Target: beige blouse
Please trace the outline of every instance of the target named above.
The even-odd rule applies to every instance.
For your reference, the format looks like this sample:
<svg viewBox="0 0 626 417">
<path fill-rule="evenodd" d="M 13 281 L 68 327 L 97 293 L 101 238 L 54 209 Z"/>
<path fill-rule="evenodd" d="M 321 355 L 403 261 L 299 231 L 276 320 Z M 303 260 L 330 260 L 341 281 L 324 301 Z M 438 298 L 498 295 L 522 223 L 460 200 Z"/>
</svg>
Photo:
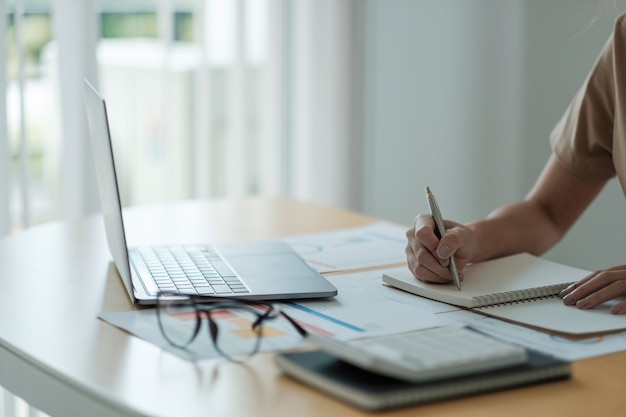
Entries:
<svg viewBox="0 0 626 417">
<path fill-rule="evenodd" d="M 553 151 L 560 162 L 568 171 L 582 178 L 596 179 L 611 178 L 616 175 L 626 196 L 626 15 L 622 15 L 617 20 L 612 34 L 603 49 L 595 65 L 582 86 L 573 99 L 565 113 L 552 132 L 550 139 Z"/>
</svg>

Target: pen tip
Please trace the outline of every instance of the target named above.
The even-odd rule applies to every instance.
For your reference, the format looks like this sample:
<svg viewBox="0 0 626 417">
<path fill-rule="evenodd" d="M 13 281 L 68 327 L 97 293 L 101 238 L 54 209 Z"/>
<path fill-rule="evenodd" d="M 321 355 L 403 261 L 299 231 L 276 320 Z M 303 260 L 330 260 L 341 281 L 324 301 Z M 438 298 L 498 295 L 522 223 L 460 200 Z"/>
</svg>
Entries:
<svg viewBox="0 0 626 417">
<path fill-rule="evenodd" d="M 430 194 L 431 192 L 430 188 L 428 187 L 430 186 L 427 186 L 425 187 L 426 193 Z"/>
</svg>

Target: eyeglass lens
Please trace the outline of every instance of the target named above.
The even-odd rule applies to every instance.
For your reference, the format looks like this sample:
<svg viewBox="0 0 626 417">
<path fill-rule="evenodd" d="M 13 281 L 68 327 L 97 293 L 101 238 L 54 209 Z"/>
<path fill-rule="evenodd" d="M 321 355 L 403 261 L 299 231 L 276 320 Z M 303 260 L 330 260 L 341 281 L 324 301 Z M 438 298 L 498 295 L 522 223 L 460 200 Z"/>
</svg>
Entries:
<svg viewBox="0 0 626 417">
<path fill-rule="evenodd" d="M 183 296 L 170 296 L 159 299 L 157 306 L 157 313 L 160 328 L 164 336 L 172 345 L 182 348 L 186 347 L 202 332 L 207 331 L 206 337 L 210 337 L 217 351 L 228 359 L 237 362 L 244 361 L 258 351 L 263 329 L 262 325 L 254 325 L 264 313 L 247 304 L 234 302 L 218 302 L 204 306 L 197 306 L 190 298 Z"/>
</svg>

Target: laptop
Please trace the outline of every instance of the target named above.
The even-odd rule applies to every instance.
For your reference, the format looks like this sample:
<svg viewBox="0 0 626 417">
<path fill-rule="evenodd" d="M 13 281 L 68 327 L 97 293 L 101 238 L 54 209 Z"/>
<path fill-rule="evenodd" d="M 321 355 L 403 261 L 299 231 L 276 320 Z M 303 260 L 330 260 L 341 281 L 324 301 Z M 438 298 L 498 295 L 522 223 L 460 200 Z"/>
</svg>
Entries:
<svg viewBox="0 0 626 417">
<path fill-rule="evenodd" d="M 132 301 L 139 304 L 154 304 L 160 291 L 207 296 L 207 301 L 215 297 L 230 297 L 256 300 L 280 300 L 331 297 L 337 295 L 337 289 L 309 265 L 286 243 L 277 241 L 261 241 L 218 244 L 163 245 L 128 248 L 126 239 L 109 126 L 105 101 L 101 94 L 85 79 L 84 92 L 88 122 L 108 245 L 116 268 Z"/>
</svg>

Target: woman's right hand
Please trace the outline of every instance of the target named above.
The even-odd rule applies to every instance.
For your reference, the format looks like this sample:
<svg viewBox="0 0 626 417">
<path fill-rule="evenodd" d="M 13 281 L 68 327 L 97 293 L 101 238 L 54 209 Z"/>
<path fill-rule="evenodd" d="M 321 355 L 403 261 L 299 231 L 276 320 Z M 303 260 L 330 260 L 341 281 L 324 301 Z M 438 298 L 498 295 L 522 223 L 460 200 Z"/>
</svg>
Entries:
<svg viewBox="0 0 626 417">
<path fill-rule="evenodd" d="M 414 224 L 406 233 L 408 241 L 405 252 L 406 252 L 409 269 L 417 279 L 430 283 L 452 283 L 452 278 L 449 268 L 450 257 L 454 255 L 459 277 L 463 279 L 463 269 L 471 260 L 477 249 L 477 239 L 475 234 L 469 227 L 451 221 L 443 220 L 447 231 L 442 238 L 438 238 L 434 221 L 430 214 L 419 214 L 416 218 Z"/>
</svg>

